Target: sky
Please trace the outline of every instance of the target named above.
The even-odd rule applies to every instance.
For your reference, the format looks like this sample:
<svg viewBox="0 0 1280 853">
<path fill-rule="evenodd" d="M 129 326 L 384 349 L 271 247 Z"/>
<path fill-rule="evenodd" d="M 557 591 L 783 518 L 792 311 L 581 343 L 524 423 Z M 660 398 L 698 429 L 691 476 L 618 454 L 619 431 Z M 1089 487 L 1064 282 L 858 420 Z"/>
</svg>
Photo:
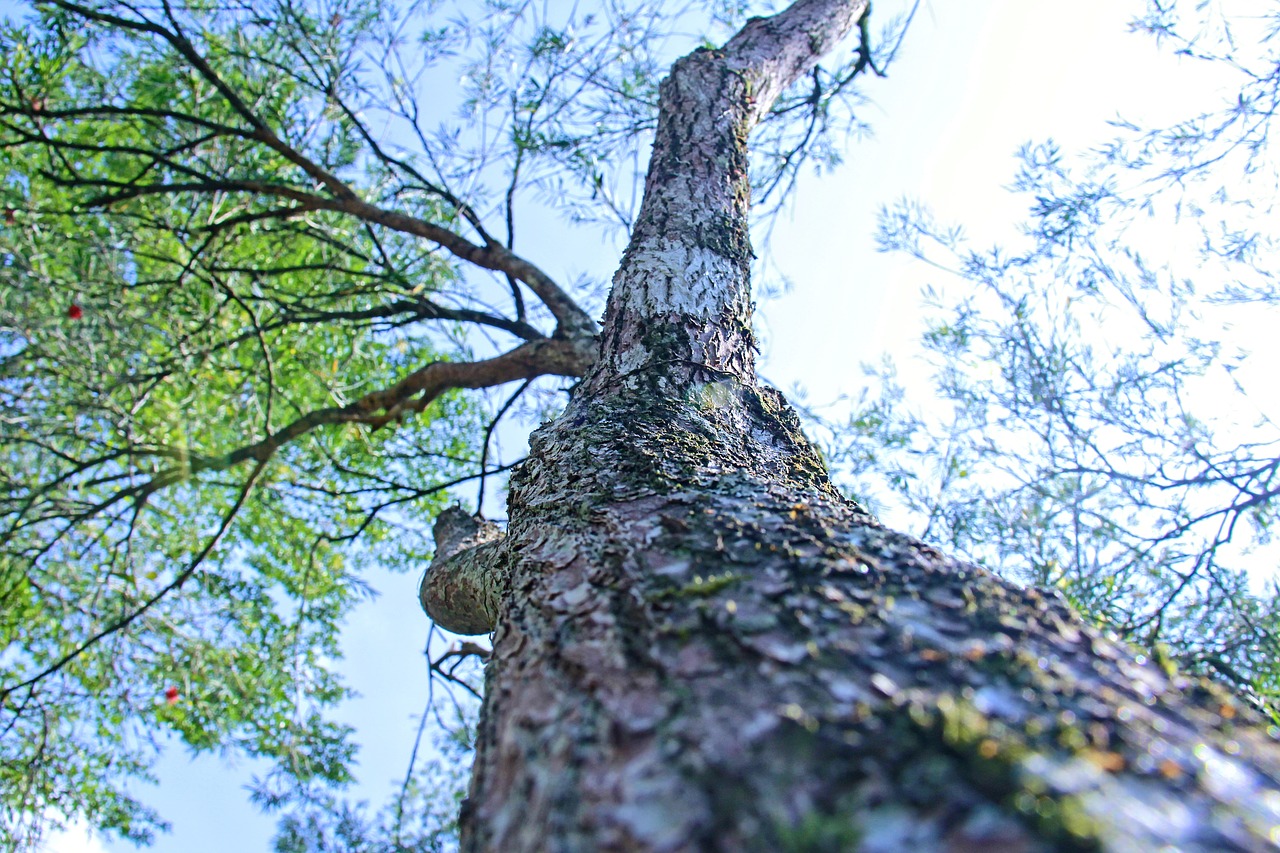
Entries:
<svg viewBox="0 0 1280 853">
<path fill-rule="evenodd" d="M 763 301 L 758 314 L 763 343 L 762 374 L 783 390 L 801 382 L 814 402 L 856 393 L 863 379 L 858 365 L 886 350 L 908 354 L 918 334 L 918 290 L 934 275 L 903 257 L 877 254 L 874 241 L 877 210 L 905 195 L 930 205 L 942 221 L 959 221 L 981 242 L 1010 234 L 1026 204 L 1004 190 L 1015 170 L 1014 151 L 1024 142 L 1054 137 L 1067 151 L 1084 149 L 1108 137 L 1106 121 L 1119 115 L 1139 121 L 1167 122 L 1185 101 L 1215 84 L 1203 71 L 1158 52 L 1149 39 L 1127 33 L 1126 21 L 1142 4 L 1117 0 L 967 0 L 963 3 L 925 2 L 890 77 L 867 86 L 873 138 L 853 144 L 839 170 L 800 181 L 795 207 L 773 230 L 771 252 L 794 285 L 787 294 Z M 344 631 L 345 675 L 361 696 L 344 706 L 342 718 L 358 727 L 361 749 L 357 796 L 381 804 L 402 778 L 427 689 L 423 648 L 428 625 L 416 602 L 416 577 L 387 574 L 369 579 L 382 594 L 357 610 Z M 268 850 L 275 823 L 248 804 L 244 786 L 254 767 L 214 756 L 194 757 L 177 746 L 159 763 L 157 788 L 138 790 L 173 826 L 151 849 L 161 853 Z M 580 272 L 610 270 L 618 250 L 606 240 L 589 259 L 576 252 L 528 251 L 532 259 L 563 281 Z M 113 853 L 135 849 L 128 843 L 102 841 L 78 830 L 49 840 L 50 853 Z M 528 245 L 554 248 L 560 223 L 544 223 Z"/>
</svg>

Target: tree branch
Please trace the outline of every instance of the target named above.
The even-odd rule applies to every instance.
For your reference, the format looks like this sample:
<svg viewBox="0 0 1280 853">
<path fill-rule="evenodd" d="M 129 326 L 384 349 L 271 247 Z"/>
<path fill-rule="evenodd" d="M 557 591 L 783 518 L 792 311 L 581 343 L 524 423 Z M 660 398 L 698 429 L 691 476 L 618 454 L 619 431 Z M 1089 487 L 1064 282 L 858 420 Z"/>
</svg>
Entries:
<svg viewBox="0 0 1280 853">
<path fill-rule="evenodd" d="M 48 676 L 58 671 L 105 638 L 127 627 L 146 613 L 169 593 L 185 584 L 221 540 L 250 493 L 254 484 L 265 466 L 265 460 L 257 464 L 241 488 L 233 505 L 224 515 L 218 528 L 196 555 L 170 582 L 145 601 L 142 605 L 92 635 L 58 660 L 35 675 L 13 686 L 0 689 L 0 707 L 4 706 L 15 692 L 32 686 Z"/>
<path fill-rule="evenodd" d="M 225 470 L 248 461 L 264 462 L 284 445 L 322 426 L 346 423 L 365 424 L 377 429 L 408 413 L 420 412 L 447 390 L 458 388 L 484 388 L 545 375 L 580 376 L 587 367 L 571 342 L 544 338 L 523 344 L 497 357 L 477 362 L 432 362 L 413 372 L 391 387 L 367 395 L 345 406 L 314 410 L 262 439 L 219 457 L 191 458 L 186 466 L 172 468 L 156 476 L 138 491 L 144 495 L 200 472 Z"/>
<path fill-rule="evenodd" d="M 251 134 L 240 130 L 240 135 L 259 141 L 297 167 L 323 187 L 333 197 L 327 198 L 286 186 L 257 181 L 213 181 L 191 184 L 120 187 L 120 192 L 93 200 L 90 204 L 104 206 L 135 197 L 167 192 L 226 192 L 245 191 L 286 198 L 322 209 L 339 211 L 438 243 L 462 260 L 511 277 L 528 285 L 558 321 L 557 335 L 581 341 L 599 332 L 596 323 L 569 295 L 537 266 L 493 241 L 482 247 L 441 226 L 364 202 L 350 185 L 281 139 L 222 78 L 184 34 L 166 5 L 172 29 L 148 20 L 132 20 L 64 0 L 51 0 L 56 6 L 87 19 L 123 29 L 157 36 L 165 41 L 223 96 L 229 105 L 253 127 Z M 455 204 L 461 215 L 476 224 L 465 205 Z"/>
<path fill-rule="evenodd" d="M 752 81 L 750 122 L 754 125 L 766 115 L 779 95 L 794 81 L 811 69 L 822 56 L 834 48 L 866 14 L 870 5 L 868 0 L 800 0 L 782 12 L 768 18 L 753 18 L 724 46 L 723 51 L 729 66 L 748 77 Z"/>
</svg>

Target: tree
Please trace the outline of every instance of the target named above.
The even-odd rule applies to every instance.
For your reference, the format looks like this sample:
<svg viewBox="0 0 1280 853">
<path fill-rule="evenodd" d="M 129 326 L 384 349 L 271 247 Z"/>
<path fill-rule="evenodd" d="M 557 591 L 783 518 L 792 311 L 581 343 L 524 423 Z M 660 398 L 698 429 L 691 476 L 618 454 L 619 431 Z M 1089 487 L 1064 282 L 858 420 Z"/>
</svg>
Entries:
<svg viewBox="0 0 1280 853">
<path fill-rule="evenodd" d="M 102 644 L 162 637 L 158 609 L 232 573 L 281 579 L 309 609 L 312 583 L 343 587 L 340 567 L 288 573 L 215 547 L 257 488 L 284 483 L 284 497 L 252 519 L 244 548 L 274 544 L 271 513 L 296 508 L 308 463 L 329 459 L 343 476 L 316 489 L 373 526 L 397 492 L 421 495 L 439 484 L 406 486 L 412 461 L 390 424 L 439 400 L 443 391 L 560 374 L 579 379 L 563 412 L 533 434 L 529 456 L 512 477 L 506 531 L 456 512 L 441 513 L 422 601 L 443 628 L 494 635 L 471 790 L 461 816 L 465 849 L 824 849 L 1150 847 L 1262 849 L 1275 824 L 1280 753 L 1253 713 L 1222 690 L 1154 667 L 1080 621 L 1059 597 L 1012 585 L 883 526 L 836 490 L 788 404 L 755 378 L 749 279 L 747 136 L 758 123 L 807 110 L 819 119 L 856 74 L 878 67 L 866 33 L 866 2 L 801 0 L 772 18 L 753 18 L 721 47 L 702 46 L 677 62 L 658 91 L 656 127 L 642 207 L 634 220 L 598 338 L 589 312 L 527 259 L 487 233 L 474 205 L 375 137 L 354 103 L 374 79 L 336 34 L 357 25 L 393 48 L 406 36 L 371 7 L 300 9 L 92 6 L 56 0 L 44 9 L 47 39 L 10 44 L 4 130 L 23 161 L 10 185 L 26 216 L 64 216 L 94 225 L 94 246 L 122 247 L 106 283 L 179 295 L 196 280 L 227 296 L 187 322 L 215 339 L 192 344 L 190 328 L 165 334 L 163 351 L 203 360 L 257 346 L 266 363 L 301 330 L 333 320 L 429 319 L 486 324 L 520 341 L 494 358 L 428 362 L 371 388 L 363 377 L 335 403 L 332 379 L 304 399 L 267 374 L 265 386 L 237 384 L 212 399 L 235 400 L 259 422 L 238 449 L 201 434 L 183 450 L 132 427 L 150 396 L 32 441 L 16 431 L 11 454 L 29 445 L 51 472 L 37 488 L 15 482 L 10 517 L 15 534 L 73 517 L 92 542 L 104 520 L 173 519 L 185 483 L 228 489 L 220 523 L 184 566 L 151 587 L 112 599 L 113 613 L 82 606 L 79 637 L 19 645 L 5 683 L 6 725 L 37 732 L 56 702 L 49 685 L 116 690 Z M 617 131 L 596 117 L 625 115 L 555 100 L 565 79 L 589 94 L 641 104 L 647 96 L 607 41 L 586 73 L 561 32 L 548 29 L 529 51 L 529 85 L 511 90 L 510 186 L 519 184 L 526 159 L 561 159 L 608 208 L 610 181 L 585 143 Z M 439 264 L 425 243 L 508 279 L 514 315 L 424 300 L 435 279 L 400 272 L 402 263 Z M 26 809 L 70 805 L 127 832 L 138 810 L 114 791 L 58 790 L 30 757 L 15 772 Z M 334 739 L 299 725 L 289 737 L 261 745 L 300 786 L 343 772 Z M 14 422 L 35 424 L 29 401 L 66 400 L 34 333 L 13 335 Z M 49 608 L 42 566 L 66 558 L 56 541 L 51 553 L 24 542 L 6 558 L 12 592 Z M 375 429 L 369 466 L 347 471 L 330 435 L 352 422 Z M 327 543 L 347 534 L 341 518 L 306 513 L 295 540 Z M 383 56 L 392 111 L 418 130 L 399 67 Z M 813 70 L 856 27 L 864 38 L 840 71 Z M 315 699 L 314 660 L 292 677 L 270 659 L 259 666 Z M 785 120 L 773 124 L 781 179 L 794 164 Z M 111 402 L 129 358 L 86 386 Z M 309 341 L 299 373 L 344 355 Z M 10 265 L 33 277 L 46 258 L 31 250 Z M 555 329 L 543 334 L 523 300 L 536 297 Z M 221 326 L 215 308 L 232 304 L 249 320 Z M 94 260 L 69 251 L 51 256 L 77 272 Z M 275 617 L 271 590 L 258 593 L 259 624 Z M 144 587 L 131 551 L 115 571 Z M 194 740 L 224 722 L 183 729 Z M 644 57 L 642 33 L 622 54 Z M 172 405 L 198 406 L 200 387 Z M 227 382 L 248 370 L 231 361 Z"/>
<path fill-rule="evenodd" d="M 1260 337 L 1249 332 L 1275 321 L 1274 186 L 1278 168 L 1267 133 L 1276 113 L 1276 34 L 1229 3 L 1213 6 L 1213 27 L 1155 4 L 1139 24 L 1175 46 L 1178 54 L 1217 71 L 1230 88 L 1206 107 L 1191 101 L 1186 119 L 1155 129 L 1119 121 L 1115 140 L 1083 158 L 1068 159 L 1052 142 L 1026 147 L 1014 189 L 1029 196 L 1025 244 L 980 251 L 907 202 L 885 214 L 882 242 L 958 275 L 960 290 L 933 291 L 934 315 L 922 343 L 933 365 L 935 385 L 927 395 L 905 393 L 890 369 L 877 372 L 877 391 L 828 437 L 829 457 L 857 475 L 857 492 L 914 510 L 921 534 L 1027 583 L 1060 588 L 1078 610 L 1154 656 L 1170 656 L 1183 670 L 1218 678 L 1276 717 L 1280 683 L 1280 637 L 1276 620 L 1275 551 L 1270 531 L 1277 505 L 1277 433 L 1266 376 L 1251 368 Z M 908 410 L 906 399 L 943 400 L 929 412 Z"/>
<path fill-rule="evenodd" d="M 429 519 L 452 484 L 499 475 L 478 408 L 449 390 L 582 371 L 595 322 L 546 274 L 514 253 L 515 201 L 528 188 L 563 201 L 575 217 L 631 215 L 614 187 L 631 179 L 625 164 L 654 122 L 655 48 L 677 24 L 657 3 L 621 4 L 556 20 L 534 6 L 447 10 L 358 2 L 310 5 L 37 4 L 32 15 L 5 24 L 1 114 L 4 158 L 3 379 L 4 402 L 3 671 L 3 822 L 6 841 L 37 842 L 43 824 L 73 815 L 141 842 L 162 822 L 132 794 L 131 778 L 144 778 L 166 733 L 197 750 L 231 750 L 273 761 L 253 793 L 269 809 L 325 806 L 329 789 L 350 779 L 351 737 L 325 713 L 348 693 L 334 672 L 337 626 L 366 589 L 362 573 L 372 563 L 419 570 L 429 551 Z M 843 116 L 840 98 L 872 59 L 866 48 L 779 104 L 788 108 L 770 130 L 776 167 L 761 174 L 780 188 Z M 458 53 L 466 74 L 461 125 L 483 128 L 471 137 L 429 126 L 415 99 L 431 92 L 439 61 Z M 495 273 L 507 295 L 462 276 L 463 267 Z M 490 181 L 495 181 L 501 241 L 487 231 Z M 525 382 L 497 414 L 538 390 Z"/>
</svg>

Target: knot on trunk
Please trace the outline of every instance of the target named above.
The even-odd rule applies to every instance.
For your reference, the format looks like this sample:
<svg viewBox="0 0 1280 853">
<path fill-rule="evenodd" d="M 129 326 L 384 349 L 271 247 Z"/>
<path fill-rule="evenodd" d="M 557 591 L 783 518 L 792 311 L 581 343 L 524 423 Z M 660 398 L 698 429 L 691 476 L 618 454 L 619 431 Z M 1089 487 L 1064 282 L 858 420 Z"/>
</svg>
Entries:
<svg viewBox="0 0 1280 853">
<path fill-rule="evenodd" d="M 469 514 L 458 506 L 443 510 L 432 527 L 437 551 L 420 584 L 420 601 L 425 611 L 440 627 L 457 634 L 469 635 L 490 633 L 494 629 L 500 604 L 508 584 L 509 572 L 500 556 L 504 533 L 497 524 Z"/>
</svg>

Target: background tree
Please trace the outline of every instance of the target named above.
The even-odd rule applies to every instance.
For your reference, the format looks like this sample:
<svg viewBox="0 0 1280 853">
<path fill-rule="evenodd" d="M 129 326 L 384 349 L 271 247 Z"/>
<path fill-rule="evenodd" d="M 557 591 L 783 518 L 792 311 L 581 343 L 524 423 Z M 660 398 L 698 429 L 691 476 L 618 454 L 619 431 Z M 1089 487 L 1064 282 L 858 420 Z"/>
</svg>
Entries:
<svg viewBox="0 0 1280 853">
<path fill-rule="evenodd" d="M 1136 25 L 1225 81 L 1221 99 L 1171 126 L 1151 129 L 1117 121 L 1117 137 L 1085 158 L 1068 159 L 1051 143 L 1026 147 L 1013 189 L 1030 198 L 1023 242 L 986 251 L 969 247 L 960 229 L 943 226 L 908 202 L 883 214 L 882 245 L 907 252 L 957 275 L 961 285 L 929 290 L 933 315 L 922 341 L 934 378 L 930 392 L 905 390 L 891 363 L 872 371 L 875 389 L 848 418 L 828 424 L 828 454 L 850 476 L 854 490 L 929 541 L 938 541 L 1026 583 L 1061 589 L 1081 612 L 1157 657 L 1170 656 L 1182 669 L 1219 678 L 1276 716 L 1280 687 L 1280 629 L 1272 534 L 1280 460 L 1268 330 L 1276 319 L 1275 151 L 1270 146 L 1270 125 L 1276 116 L 1277 44 L 1274 10 L 1259 20 L 1251 4 L 1221 3 L 1194 10 L 1154 3 Z M 911 401 L 939 400 L 927 409 Z"/>
<path fill-rule="evenodd" d="M 227 503 L 236 511 L 298 440 L 353 423 L 377 429 L 440 398 L 441 391 L 551 375 L 583 375 L 563 415 L 540 431 L 513 487 L 507 535 L 455 512 L 441 517 L 423 599 L 444 626 L 472 632 L 497 628 L 471 799 L 463 814 L 464 844 L 482 848 L 677 849 L 703 846 L 840 849 L 862 841 L 890 846 L 1179 844 L 1189 849 L 1260 845 L 1274 823 L 1275 748 L 1230 697 L 1147 666 L 1077 622 L 1063 605 L 1009 585 L 883 527 L 837 493 L 784 401 L 755 382 L 750 315 L 746 134 L 788 104 L 782 95 L 864 18 L 865 4 L 804 1 L 771 19 L 753 19 L 723 46 L 689 53 L 662 88 L 654 157 L 598 347 L 590 314 L 509 245 L 487 236 L 474 206 L 452 190 L 424 141 L 422 169 L 375 137 L 345 95 L 367 85 L 357 60 L 320 34 L 357 20 L 395 48 L 406 32 L 354 7 L 314 16 L 283 5 L 274 20 L 255 11 L 52 5 L 46 30 L 54 48 L 33 65 L 90 69 L 56 92 L 18 74 L 13 89 L 14 148 L 48 155 L 13 184 L 41 199 L 69 193 L 68 216 L 97 208 L 160 227 L 159 246 L 225 224 L 209 213 L 176 228 L 161 213 L 223 202 L 236 208 L 228 221 L 252 235 L 299 223 L 362 222 L 326 244 L 383 263 L 383 245 L 424 240 L 509 280 L 512 311 L 430 302 L 417 318 L 488 324 L 519 341 L 490 359 L 431 360 L 354 399 L 294 406 L 243 443 L 227 449 L 151 452 L 152 444 L 129 445 L 115 458 L 178 457 L 145 475 L 130 508 L 150 512 L 163 492 L 206 475 L 248 471 Z M 86 655 L 145 622 L 214 552 L 215 537 L 156 592 L 52 656 L 19 644 L 5 701 L 15 727 L 39 725 L 48 685 L 79 678 Z M 63 808 L 55 794 L 109 826 L 134 833 L 139 808 L 111 789 L 91 801 L 24 754 L 24 809 Z M 265 800 L 304 796 L 313 782 L 342 779 L 341 741 L 307 731 L 281 748 L 284 790 L 262 785 Z M 210 117 L 134 99 L 132 68 L 187 69 L 193 103 L 218 105 Z M 520 183 L 526 151 L 578 157 L 572 133 L 543 137 L 511 124 L 509 188 Z M 849 54 L 846 74 L 815 74 L 797 109 L 826 109 L 825 95 L 876 64 L 865 40 Z M 1178 820 L 1159 825 L 1134 820 L 1147 797 L 1178 794 Z M 39 554 L 18 553 L 18 586 L 42 595 Z M 273 108 L 262 76 L 278 73 L 303 94 Z M 196 255 L 178 254 L 168 281 L 187 287 L 189 270 L 214 275 Z M 569 40 L 540 32 L 531 55 L 559 62 Z M 246 272 L 247 304 L 275 274 L 271 267 Z M 498 86 L 488 65 L 475 67 L 479 106 Z M 401 315 L 384 303 L 333 309 L 368 316 Z M 93 93 L 94 69 L 100 86 L 126 86 L 123 105 Z M 132 286 L 137 248 L 130 243 L 119 277 Z M 588 91 L 604 77 L 565 75 L 572 87 Z M 294 823 L 290 843 L 306 845 L 313 832 Z M 117 145 L 115 123 L 144 127 Z M 398 284 L 412 298 L 428 291 L 421 281 Z M 489 45 L 510 44 L 510 32 L 494 27 Z M 110 118 L 86 140 L 77 125 Z M 164 707 L 181 705 L 181 690 L 164 691 Z M 364 272 L 339 266 L 320 281 Z M 522 308 L 531 293 L 545 315 Z M 610 83 L 608 99 L 634 93 Z M 599 196 L 608 181 L 587 172 Z M 156 90 L 172 103 L 169 77 Z M 395 116 L 416 128 L 411 109 Z"/>
</svg>

